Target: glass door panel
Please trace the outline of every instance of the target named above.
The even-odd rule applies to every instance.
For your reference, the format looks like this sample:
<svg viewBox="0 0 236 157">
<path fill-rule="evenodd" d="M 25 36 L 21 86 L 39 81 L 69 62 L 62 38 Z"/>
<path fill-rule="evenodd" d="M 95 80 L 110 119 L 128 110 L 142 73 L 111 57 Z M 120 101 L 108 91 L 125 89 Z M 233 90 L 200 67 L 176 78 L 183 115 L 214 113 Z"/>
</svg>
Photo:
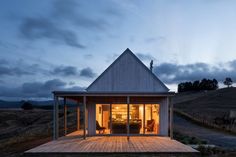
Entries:
<svg viewBox="0 0 236 157">
<path fill-rule="evenodd" d="M 129 125 L 130 134 L 139 134 L 143 133 L 143 118 L 144 114 L 143 109 L 143 104 L 130 104 L 130 123 L 129 121 L 130 127 Z"/>
<path fill-rule="evenodd" d="M 109 134 L 110 132 L 110 104 L 96 104 L 96 134 Z"/>
<path fill-rule="evenodd" d="M 159 134 L 159 117 L 160 119 L 159 114 L 159 104 L 146 104 L 145 107 L 145 134 Z"/>
<path fill-rule="evenodd" d="M 112 104 L 112 134 L 127 134 L 127 104 Z"/>
</svg>

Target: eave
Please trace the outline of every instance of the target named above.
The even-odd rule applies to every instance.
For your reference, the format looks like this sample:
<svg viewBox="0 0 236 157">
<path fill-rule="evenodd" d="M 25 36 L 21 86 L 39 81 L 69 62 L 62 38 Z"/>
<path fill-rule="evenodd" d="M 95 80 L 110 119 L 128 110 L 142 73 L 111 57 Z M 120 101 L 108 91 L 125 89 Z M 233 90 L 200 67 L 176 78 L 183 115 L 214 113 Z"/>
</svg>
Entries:
<svg viewBox="0 0 236 157">
<path fill-rule="evenodd" d="M 53 91 L 52 93 L 56 96 L 64 97 L 65 96 L 149 96 L 166 97 L 170 97 L 175 95 L 175 92 L 96 92 L 80 91 Z"/>
</svg>

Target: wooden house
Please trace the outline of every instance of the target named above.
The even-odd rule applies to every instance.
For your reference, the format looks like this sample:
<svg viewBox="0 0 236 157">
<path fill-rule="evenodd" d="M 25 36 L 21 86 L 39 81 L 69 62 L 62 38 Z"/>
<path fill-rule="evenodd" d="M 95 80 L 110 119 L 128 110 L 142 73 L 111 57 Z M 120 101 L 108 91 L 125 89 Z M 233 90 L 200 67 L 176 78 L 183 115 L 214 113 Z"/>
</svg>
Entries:
<svg viewBox="0 0 236 157">
<path fill-rule="evenodd" d="M 96 78 L 94 82 L 89 85 L 85 91 L 55 91 L 53 92 L 55 100 L 54 113 L 54 139 L 58 139 L 58 98 L 61 98 L 73 100 L 83 104 L 84 118 L 84 123 L 83 127 L 84 133 L 84 139 L 86 136 L 105 135 L 125 135 L 128 137 L 134 135 L 145 135 L 168 136 L 172 136 L 172 106 L 170 102 L 170 97 L 174 95 L 174 92 L 170 92 L 163 82 L 159 80 L 157 76 L 148 68 L 128 49 L 126 49 L 100 76 Z M 81 126 L 77 127 L 81 129 Z"/>
<path fill-rule="evenodd" d="M 127 49 L 84 91 L 53 91 L 54 99 L 53 138 L 54 140 L 25 152 L 29 156 L 43 156 L 47 157 L 60 156 L 113 156 L 117 153 L 121 156 L 157 156 L 177 156 L 181 157 L 188 156 L 192 157 L 197 155 L 197 151 L 177 141 L 172 139 L 173 134 L 172 123 L 172 110 L 171 97 L 175 93 L 170 91 L 157 77 L 152 71 L 148 68 L 128 49 Z M 67 130 L 67 100 L 72 100 L 81 105 L 77 105 L 77 130 L 69 134 Z M 64 99 L 64 136 L 59 137 L 59 119 L 58 115 L 59 105 L 59 99 Z"/>
</svg>

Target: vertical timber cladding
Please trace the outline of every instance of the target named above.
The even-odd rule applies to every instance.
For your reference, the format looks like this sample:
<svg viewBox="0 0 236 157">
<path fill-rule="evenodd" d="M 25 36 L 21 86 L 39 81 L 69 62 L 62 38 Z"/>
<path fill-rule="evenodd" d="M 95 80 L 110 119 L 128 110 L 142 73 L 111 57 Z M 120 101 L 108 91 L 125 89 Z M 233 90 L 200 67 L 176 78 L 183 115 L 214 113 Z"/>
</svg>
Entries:
<svg viewBox="0 0 236 157">
<path fill-rule="evenodd" d="M 96 135 L 96 104 L 92 103 L 88 103 L 90 104 L 87 104 L 88 116 L 88 121 L 87 119 L 88 123 L 88 135 L 91 136 Z"/>
<path fill-rule="evenodd" d="M 160 103 L 160 135 L 163 136 L 168 136 L 169 119 L 168 113 L 169 115 L 168 108 L 168 99 L 166 96 L 165 99 L 164 97 Z"/>
<path fill-rule="evenodd" d="M 87 88 L 87 91 L 92 92 L 168 92 L 168 88 L 142 63 L 142 61 L 137 58 L 129 49 L 126 49 L 104 72 Z M 127 78 L 128 75 L 128 80 Z"/>
</svg>

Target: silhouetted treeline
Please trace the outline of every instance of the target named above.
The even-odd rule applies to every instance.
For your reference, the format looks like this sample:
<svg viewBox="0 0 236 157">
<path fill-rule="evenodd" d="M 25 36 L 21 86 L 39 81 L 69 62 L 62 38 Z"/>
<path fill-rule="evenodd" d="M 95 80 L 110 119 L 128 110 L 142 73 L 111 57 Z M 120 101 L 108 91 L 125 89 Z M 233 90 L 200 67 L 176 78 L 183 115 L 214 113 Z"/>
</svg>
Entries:
<svg viewBox="0 0 236 157">
<path fill-rule="evenodd" d="M 194 91 L 209 90 L 214 90 L 218 89 L 218 81 L 215 79 L 212 80 L 208 79 L 204 79 L 206 78 L 202 79 L 201 81 L 197 80 L 192 82 L 183 82 L 179 84 L 178 85 L 178 92 Z"/>
</svg>

